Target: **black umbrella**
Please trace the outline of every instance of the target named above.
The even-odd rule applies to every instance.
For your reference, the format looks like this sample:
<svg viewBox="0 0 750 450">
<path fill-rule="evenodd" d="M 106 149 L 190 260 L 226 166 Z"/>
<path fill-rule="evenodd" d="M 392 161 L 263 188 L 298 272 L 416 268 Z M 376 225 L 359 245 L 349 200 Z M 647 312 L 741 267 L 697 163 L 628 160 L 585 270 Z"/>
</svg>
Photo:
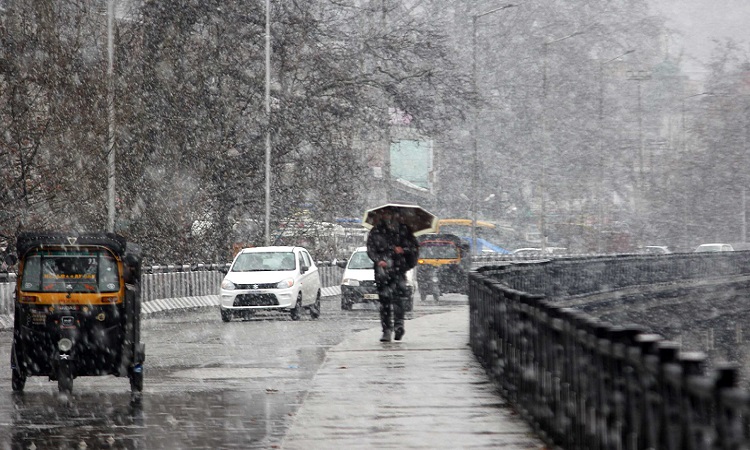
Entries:
<svg viewBox="0 0 750 450">
<path fill-rule="evenodd" d="M 363 219 L 363 226 L 369 229 L 373 228 L 380 220 L 392 220 L 406 224 L 410 231 L 416 236 L 423 234 L 435 232 L 437 226 L 438 218 L 434 215 L 421 207 L 417 205 L 390 203 L 366 210 Z"/>
</svg>

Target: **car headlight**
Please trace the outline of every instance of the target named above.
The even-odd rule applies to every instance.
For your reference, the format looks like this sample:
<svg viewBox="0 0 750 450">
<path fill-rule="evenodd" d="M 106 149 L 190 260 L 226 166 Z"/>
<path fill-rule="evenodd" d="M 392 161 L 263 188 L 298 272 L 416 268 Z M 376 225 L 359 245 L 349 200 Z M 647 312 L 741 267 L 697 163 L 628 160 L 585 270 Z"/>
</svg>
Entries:
<svg viewBox="0 0 750 450">
<path fill-rule="evenodd" d="M 279 289 L 286 289 L 292 287 L 294 284 L 294 279 L 292 278 L 288 278 L 278 283 L 276 287 Z"/>
<path fill-rule="evenodd" d="M 349 279 L 343 279 L 342 283 L 343 285 L 354 286 L 359 286 L 360 284 L 359 280 L 355 279 L 347 278 Z"/>
<path fill-rule="evenodd" d="M 235 284 L 228 279 L 225 278 L 222 282 L 221 284 L 221 288 L 225 290 L 232 290 L 236 289 L 236 288 Z"/>
</svg>

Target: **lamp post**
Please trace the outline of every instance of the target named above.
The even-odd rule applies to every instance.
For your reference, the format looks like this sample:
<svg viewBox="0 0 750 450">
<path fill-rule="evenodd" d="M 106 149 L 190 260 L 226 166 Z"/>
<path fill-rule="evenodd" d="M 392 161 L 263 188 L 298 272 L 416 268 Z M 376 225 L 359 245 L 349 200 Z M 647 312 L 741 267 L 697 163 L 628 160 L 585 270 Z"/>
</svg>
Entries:
<svg viewBox="0 0 750 450">
<path fill-rule="evenodd" d="M 471 210 L 472 219 L 471 236 L 471 242 L 472 254 L 477 255 L 476 226 L 477 219 L 478 159 L 478 145 L 477 141 L 478 129 L 478 109 L 475 99 L 473 125 L 473 136 L 472 140 L 473 152 L 472 177 L 472 187 Z M 474 94 L 477 95 L 477 60 L 476 56 L 477 48 L 477 22 L 479 18 L 510 8 L 518 6 L 514 4 L 506 4 L 498 7 L 472 16 L 472 86 Z"/>
<path fill-rule="evenodd" d="M 566 36 L 543 43 L 542 100 L 542 133 L 543 141 L 541 153 L 540 209 L 540 219 L 541 249 L 542 253 L 546 253 L 546 244 L 547 240 L 546 231 L 546 203 L 545 199 L 546 181 L 546 163 L 547 147 L 549 147 L 549 137 L 547 127 L 547 109 L 548 59 L 548 49 L 549 45 L 563 41 L 579 35 L 584 34 L 584 31 L 577 31 Z"/>
<path fill-rule="evenodd" d="M 116 194 L 115 175 L 115 142 L 114 131 L 115 126 L 114 94 L 114 83 L 113 79 L 114 73 L 113 65 L 114 53 L 113 21 L 114 11 L 114 0 L 108 0 L 107 9 L 107 31 L 108 53 L 107 84 L 107 98 L 108 114 L 107 118 L 108 126 L 107 147 L 106 151 L 108 164 L 107 176 L 108 180 L 107 187 L 108 196 L 107 207 L 108 212 L 107 229 L 110 232 L 114 232 L 115 220 L 115 209 L 116 205 L 115 198 Z"/>
<path fill-rule="evenodd" d="M 266 8 L 265 29 L 265 99 L 266 125 L 265 150 L 265 245 L 270 246 L 270 222 L 271 200 L 270 190 L 271 180 L 271 131 L 270 84 L 270 14 L 270 0 L 266 0 L 265 4 Z"/>
<path fill-rule="evenodd" d="M 597 235 L 597 249 L 599 253 L 603 253 L 602 242 L 602 232 L 601 228 L 604 222 L 604 189 L 605 169 L 604 134 L 604 66 L 621 58 L 627 55 L 635 52 L 635 50 L 631 49 L 618 56 L 605 61 L 600 61 L 599 66 L 599 109 L 598 113 L 599 125 L 599 143 L 600 165 L 598 189 L 597 199 L 599 204 L 599 225 L 600 229 Z"/>
</svg>

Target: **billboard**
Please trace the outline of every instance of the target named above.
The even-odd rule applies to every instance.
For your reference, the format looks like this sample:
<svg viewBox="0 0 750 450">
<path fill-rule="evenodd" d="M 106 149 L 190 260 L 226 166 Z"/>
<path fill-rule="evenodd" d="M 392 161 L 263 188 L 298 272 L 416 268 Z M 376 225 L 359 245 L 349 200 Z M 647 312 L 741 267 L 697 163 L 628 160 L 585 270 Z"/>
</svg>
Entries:
<svg viewBox="0 0 750 450">
<path fill-rule="evenodd" d="M 390 148 L 390 174 L 392 179 L 417 190 L 432 191 L 433 155 L 432 141 L 418 140 L 399 140 L 391 143 Z"/>
</svg>

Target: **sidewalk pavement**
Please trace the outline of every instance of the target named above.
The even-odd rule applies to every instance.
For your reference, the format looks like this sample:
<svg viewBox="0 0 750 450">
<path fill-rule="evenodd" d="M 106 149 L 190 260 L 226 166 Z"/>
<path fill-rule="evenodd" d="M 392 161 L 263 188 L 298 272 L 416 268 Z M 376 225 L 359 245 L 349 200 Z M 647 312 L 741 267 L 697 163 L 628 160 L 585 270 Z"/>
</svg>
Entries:
<svg viewBox="0 0 750 450">
<path fill-rule="evenodd" d="M 467 449 L 471 448 L 542 449 L 546 446 L 497 392 L 468 346 L 469 312 L 467 306 L 451 312 L 420 317 L 406 322 L 406 334 L 401 342 L 379 343 L 381 329 L 375 328 L 357 333 L 328 351 L 326 359 L 313 379 L 312 385 L 283 441 L 282 448 L 287 450 L 348 448 L 367 449 Z"/>
</svg>

